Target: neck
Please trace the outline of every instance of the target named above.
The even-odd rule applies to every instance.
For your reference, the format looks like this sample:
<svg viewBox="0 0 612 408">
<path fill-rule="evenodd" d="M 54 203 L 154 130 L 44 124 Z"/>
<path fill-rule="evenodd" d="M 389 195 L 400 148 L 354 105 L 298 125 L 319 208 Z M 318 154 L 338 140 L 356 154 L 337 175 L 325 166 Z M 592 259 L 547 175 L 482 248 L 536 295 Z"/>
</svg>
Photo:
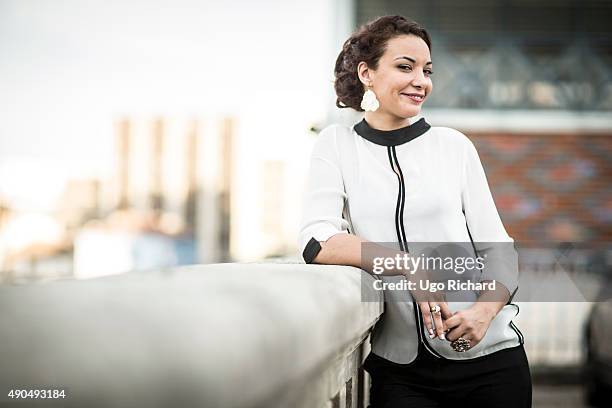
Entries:
<svg viewBox="0 0 612 408">
<path fill-rule="evenodd" d="M 401 117 L 387 113 L 383 112 L 372 112 L 366 111 L 364 116 L 369 125 L 376 129 L 383 130 L 393 130 L 405 127 L 410 125 L 412 121 L 412 117 L 407 118 Z"/>
</svg>

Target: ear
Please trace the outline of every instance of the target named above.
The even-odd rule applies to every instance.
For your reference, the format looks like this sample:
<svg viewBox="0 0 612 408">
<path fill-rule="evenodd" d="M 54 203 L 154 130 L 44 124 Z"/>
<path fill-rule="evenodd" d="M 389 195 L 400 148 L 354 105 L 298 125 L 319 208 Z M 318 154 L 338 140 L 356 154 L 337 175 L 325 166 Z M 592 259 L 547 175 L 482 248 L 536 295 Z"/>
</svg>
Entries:
<svg viewBox="0 0 612 408">
<path fill-rule="evenodd" d="M 371 84 L 373 80 L 373 71 L 368 68 L 367 64 L 363 61 L 362 61 L 358 63 L 357 70 L 358 76 L 365 89 L 367 84 Z"/>
</svg>

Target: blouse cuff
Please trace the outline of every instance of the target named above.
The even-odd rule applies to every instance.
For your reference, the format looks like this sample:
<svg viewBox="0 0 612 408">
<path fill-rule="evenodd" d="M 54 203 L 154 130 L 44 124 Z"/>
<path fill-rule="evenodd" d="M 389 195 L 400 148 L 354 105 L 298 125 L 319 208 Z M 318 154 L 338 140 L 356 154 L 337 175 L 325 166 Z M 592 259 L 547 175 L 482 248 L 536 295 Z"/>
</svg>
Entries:
<svg viewBox="0 0 612 408">
<path fill-rule="evenodd" d="M 302 248 L 302 256 L 306 263 L 313 263 L 314 259 L 321 249 L 322 249 L 320 243 L 326 241 L 333 236 L 342 233 L 349 233 L 345 230 L 340 230 L 333 226 L 325 223 L 317 225 L 315 229 L 304 234 L 305 239 L 311 238 L 306 242 L 302 242 L 301 246 Z"/>
</svg>

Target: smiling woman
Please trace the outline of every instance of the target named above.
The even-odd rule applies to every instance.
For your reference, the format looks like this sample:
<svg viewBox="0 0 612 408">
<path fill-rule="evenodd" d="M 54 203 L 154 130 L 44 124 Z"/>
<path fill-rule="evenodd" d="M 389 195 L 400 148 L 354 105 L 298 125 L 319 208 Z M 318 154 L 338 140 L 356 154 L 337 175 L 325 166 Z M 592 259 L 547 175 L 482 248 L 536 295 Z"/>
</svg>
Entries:
<svg viewBox="0 0 612 408">
<path fill-rule="evenodd" d="M 420 105 L 432 91 L 433 85 L 431 78 L 433 72 L 430 52 L 431 48 L 431 40 L 428 33 L 418 23 L 397 19 L 381 18 L 361 28 L 346 41 L 341 52 L 336 61 L 335 72 L 336 77 L 335 86 L 337 97 L 336 105 L 341 108 L 349 107 L 360 111 L 364 111 L 360 104 L 364 91 L 371 91 L 381 103 L 383 109 L 376 115 L 366 114 L 366 121 L 380 130 L 389 130 L 408 125 L 410 117 L 416 116 L 420 110 Z M 377 118 L 385 116 L 383 124 Z M 389 124 L 392 128 L 384 128 Z"/>
<path fill-rule="evenodd" d="M 415 116 L 420 112 L 420 105 L 433 88 L 430 54 L 428 44 L 421 38 L 414 35 L 401 35 L 388 40 L 386 47 L 386 51 L 375 66 L 370 68 L 366 62 L 360 61 L 357 67 L 357 71 L 360 79 L 381 100 L 381 104 L 386 108 L 388 119 L 384 121 L 400 127 L 410 124 L 408 118 Z M 378 115 L 366 114 L 366 121 L 369 117 L 371 124 L 376 124 Z M 408 52 L 413 56 L 405 56 Z"/>
<path fill-rule="evenodd" d="M 383 16 L 361 27 L 346 40 L 335 64 L 336 106 L 364 112 L 364 118 L 353 126 L 334 124 L 322 130 L 312 152 L 299 239 L 305 263 L 352 265 L 374 274 L 385 284 L 398 284 L 411 277 L 399 269 L 386 270 L 379 274 L 361 257 L 366 245 L 376 247 L 375 258 L 388 249 L 375 243 L 397 243 L 401 252 L 411 255 L 419 242 L 463 242 L 476 252 L 469 256 L 486 259 L 480 281 L 498 283 L 478 293 L 477 302 L 447 302 L 441 292 L 423 294 L 409 288 L 410 299 L 385 289 L 385 312 L 372 331 L 372 349 L 364 364 L 371 377 L 371 407 L 502 407 L 523 408 L 531 406 L 531 379 L 522 336 L 512 321 L 518 308 L 510 302 L 518 287 L 518 256 L 499 216 L 476 148 L 467 136 L 455 129 L 430 125 L 421 115 L 421 107 L 433 90 L 430 36 L 422 26 L 401 16 Z M 487 244 L 492 242 L 508 243 L 502 247 Z M 502 260 L 505 267 L 503 275 L 498 260 Z"/>
</svg>

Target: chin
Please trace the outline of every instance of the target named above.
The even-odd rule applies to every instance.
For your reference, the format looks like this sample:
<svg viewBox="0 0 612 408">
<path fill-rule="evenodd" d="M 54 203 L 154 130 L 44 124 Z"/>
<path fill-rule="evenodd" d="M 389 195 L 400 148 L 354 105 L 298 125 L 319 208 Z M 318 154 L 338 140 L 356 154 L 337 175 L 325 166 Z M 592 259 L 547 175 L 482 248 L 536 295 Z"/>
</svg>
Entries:
<svg viewBox="0 0 612 408">
<path fill-rule="evenodd" d="M 413 107 L 411 108 L 405 109 L 401 109 L 400 112 L 400 116 L 403 117 L 412 117 L 416 116 L 421 113 L 421 108 L 419 107 Z"/>
</svg>

